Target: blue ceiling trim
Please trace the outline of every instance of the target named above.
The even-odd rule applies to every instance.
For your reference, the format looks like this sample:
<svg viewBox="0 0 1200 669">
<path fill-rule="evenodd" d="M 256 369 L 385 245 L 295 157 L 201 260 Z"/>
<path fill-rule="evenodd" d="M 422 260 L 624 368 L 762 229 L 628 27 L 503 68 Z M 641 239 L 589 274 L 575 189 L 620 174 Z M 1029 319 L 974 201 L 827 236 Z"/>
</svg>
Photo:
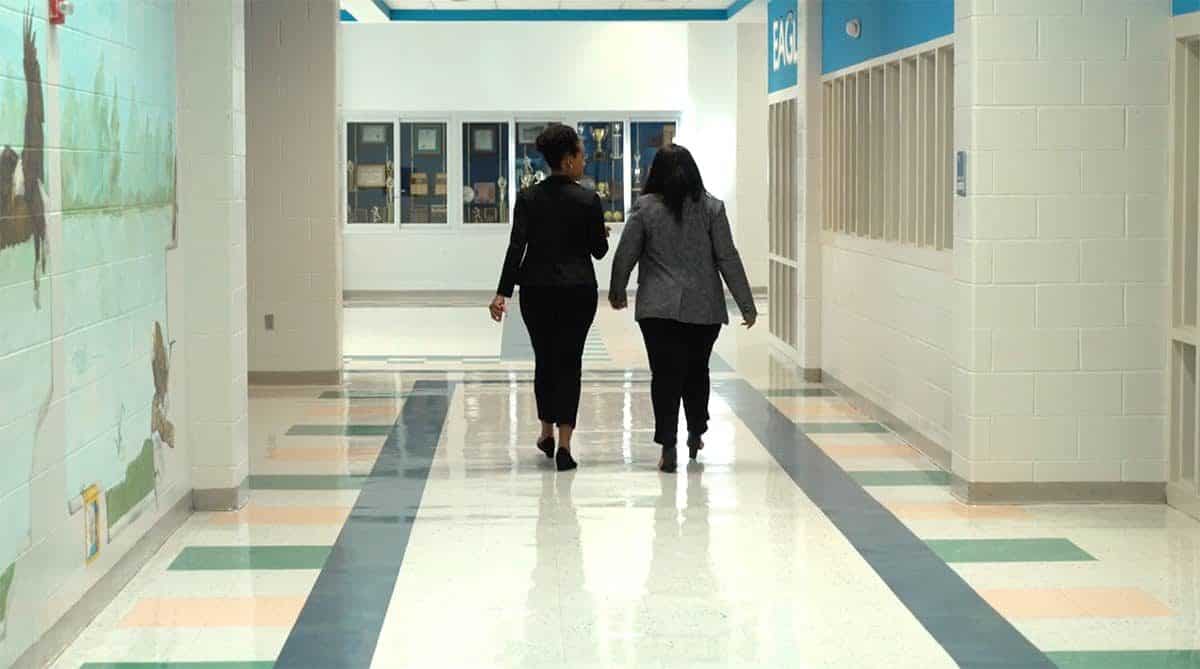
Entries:
<svg viewBox="0 0 1200 669">
<path fill-rule="evenodd" d="M 603 21 L 618 22 L 641 21 L 728 21 L 755 1 L 753 0 L 736 0 L 726 9 L 696 10 L 624 10 L 618 9 L 604 10 L 401 10 L 388 8 L 384 0 L 372 0 L 392 21 L 425 22 L 500 22 Z M 342 21 L 357 21 L 349 12 L 341 10 Z"/>
<path fill-rule="evenodd" d="M 737 0 L 726 9 L 727 19 L 730 19 L 752 3 L 754 0 Z"/>
<path fill-rule="evenodd" d="M 441 22 L 558 22 L 601 21 L 618 22 L 641 21 L 723 21 L 729 18 L 728 10 L 717 9 L 713 10 L 390 10 L 391 21 L 428 22 L 434 21 Z"/>
<path fill-rule="evenodd" d="M 356 22 L 356 19 L 351 13 L 344 9 L 340 9 L 340 20 L 344 22 Z"/>
<path fill-rule="evenodd" d="M 1173 0 L 1172 8 L 1173 12 L 1173 15 L 1181 15 L 1200 11 L 1200 0 Z"/>
</svg>

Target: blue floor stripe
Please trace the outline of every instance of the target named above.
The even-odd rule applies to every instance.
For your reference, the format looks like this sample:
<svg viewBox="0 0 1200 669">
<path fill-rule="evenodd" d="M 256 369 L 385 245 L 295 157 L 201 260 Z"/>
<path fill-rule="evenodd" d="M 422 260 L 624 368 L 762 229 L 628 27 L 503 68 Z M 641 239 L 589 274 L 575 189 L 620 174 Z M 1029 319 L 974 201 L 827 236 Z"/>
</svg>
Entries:
<svg viewBox="0 0 1200 669">
<path fill-rule="evenodd" d="M 454 386 L 444 381 L 416 381 L 393 427 L 309 597 L 276 662 L 276 668 L 364 669 L 370 666 L 446 418 Z M 403 469 L 405 476 L 393 475 Z"/>
<path fill-rule="evenodd" d="M 960 576 L 810 440 L 759 391 L 743 380 L 718 381 L 712 386 L 799 487 L 834 524 L 916 618 L 959 666 L 965 669 L 1036 668 L 1054 669 L 1055 664 L 979 596 Z"/>
</svg>

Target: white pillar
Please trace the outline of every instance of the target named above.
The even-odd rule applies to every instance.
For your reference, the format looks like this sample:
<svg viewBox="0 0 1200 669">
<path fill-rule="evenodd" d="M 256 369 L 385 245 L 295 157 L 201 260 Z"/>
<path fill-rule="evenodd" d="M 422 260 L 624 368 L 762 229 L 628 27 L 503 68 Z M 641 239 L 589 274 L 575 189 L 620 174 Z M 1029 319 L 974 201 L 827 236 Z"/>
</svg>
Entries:
<svg viewBox="0 0 1200 669">
<path fill-rule="evenodd" d="M 1008 499 L 1161 499 L 1166 466 L 1165 351 L 1167 256 L 1167 122 L 1170 1 L 1166 0 L 1004 3 L 956 0 L 956 148 L 967 151 L 968 197 L 955 199 L 955 280 L 956 286 L 953 466 L 959 493 L 971 500 Z"/>
<path fill-rule="evenodd" d="M 248 466 L 246 291 L 245 118 L 244 0 L 180 0 L 177 6 L 178 92 L 178 180 L 179 236 L 188 278 L 187 293 L 186 355 L 188 374 L 188 427 L 192 452 L 194 504 L 200 510 L 234 509 L 244 505 Z"/>
<path fill-rule="evenodd" d="M 342 229 L 339 202 L 342 178 L 338 160 L 339 91 L 337 72 L 338 4 L 335 0 L 251 0 L 246 4 L 247 68 L 250 300 L 250 366 L 254 383 L 338 384 L 341 367 Z M 270 315 L 274 328 L 266 327 Z"/>
</svg>

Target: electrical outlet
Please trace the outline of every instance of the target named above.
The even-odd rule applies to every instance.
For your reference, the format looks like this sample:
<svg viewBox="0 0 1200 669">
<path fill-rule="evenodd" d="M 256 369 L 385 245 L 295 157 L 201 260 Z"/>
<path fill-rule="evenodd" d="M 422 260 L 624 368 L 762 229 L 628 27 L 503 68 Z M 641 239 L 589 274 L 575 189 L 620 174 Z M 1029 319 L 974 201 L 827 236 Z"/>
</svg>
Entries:
<svg viewBox="0 0 1200 669">
<path fill-rule="evenodd" d="M 275 329 L 275 314 L 265 314 L 265 326 L 266 330 L 271 331 Z"/>
</svg>

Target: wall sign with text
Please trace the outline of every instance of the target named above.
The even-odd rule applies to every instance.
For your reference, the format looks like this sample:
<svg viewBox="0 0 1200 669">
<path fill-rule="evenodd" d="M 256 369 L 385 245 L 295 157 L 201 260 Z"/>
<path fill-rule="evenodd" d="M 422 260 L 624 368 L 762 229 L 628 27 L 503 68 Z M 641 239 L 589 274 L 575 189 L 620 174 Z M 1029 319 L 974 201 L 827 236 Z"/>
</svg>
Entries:
<svg viewBox="0 0 1200 669">
<path fill-rule="evenodd" d="M 774 92 L 796 86 L 798 81 L 798 64 L 799 42 L 797 13 L 798 7 L 797 0 L 768 0 L 768 92 Z"/>
</svg>

